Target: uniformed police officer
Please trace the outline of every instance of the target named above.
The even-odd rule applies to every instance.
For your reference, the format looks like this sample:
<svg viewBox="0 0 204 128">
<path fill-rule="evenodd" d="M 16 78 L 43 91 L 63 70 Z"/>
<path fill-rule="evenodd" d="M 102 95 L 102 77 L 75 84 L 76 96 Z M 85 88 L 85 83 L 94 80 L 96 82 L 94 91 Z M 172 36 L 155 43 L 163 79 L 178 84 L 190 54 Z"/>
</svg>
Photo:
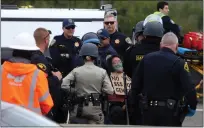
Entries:
<svg viewBox="0 0 204 128">
<path fill-rule="evenodd" d="M 110 80 L 105 70 L 94 65 L 94 62 L 98 56 L 98 49 L 96 45 L 87 42 L 87 43 L 82 45 L 82 47 L 80 51 L 80 56 L 82 56 L 85 62 L 83 66 L 76 68 L 71 72 L 63 79 L 62 88 L 68 89 L 70 84 L 70 81 L 75 81 L 75 88 L 77 97 L 78 104 L 74 110 L 71 114 L 70 122 L 73 123 L 80 123 L 99 124 L 103 124 L 104 120 L 104 117 L 101 109 L 100 96 L 102 92 L 104 92 L 108 94 L 113 94 L 113 88 L 112 88 Z"/>
<path fill-rule="evenodd" d="M 41 50 L 34 53 L 33 54 L 31 59 L 31 63 L 36 64 L 38 68 L 45 72 L 47 75 L 48 82 L 49 86 L 49 88 L 52 98 L 54 102 L 54 106 L 52 110 L 52 113 L 49 113 L 51 114 L 47 116 L 51 118 L 55 121 L 58 122 L 60 122 L 60 111 L 61 97 L 60 88 L 62 76 L 60 72 L 58 71 L 53 71 L 52 66 L 45 57 L 43 53 L 48 49 L 49 42 L 50 38 L 50 33 L 44 28 L 37 28 L 34 32 L 34 39 L 35 37 L 36 44 L 40 49 Z"/>
<path fill-rule="evenodd" d="M 122 33 L 117 31 L 116 26 L 117 22 L 115 17 L 113 16 L 115 15 L 110 14 L 106 15 L 104 19 L 104 23 L 105 29 L 107 29 L 110 35 L 110 43 L 111 45 L 122 58 L 124 54 L 126 49 L 131 45 L 132 45 L 132 42 L 130 38 L 126 36 Z"/>
<path fill-rule="evenodd" d="M 142 94 L 141 103 L 140 105 L 143 113 L 142 115 L 143 119 L 143 125 L 166 126 L 181 126 L 183 121 L 183 115 L 186 115 L 180 113 L 181 107 L 178 101 L 182 101 L 183 97 L 185 97 L 187 102 L 186 101 L 186 105 L 187 116 L 193 116 L 196 111 L 196 107 L 197 103 L 195 87 L 194 87 L 190 78 L 190 73 L 189 68 L 187 63 L 176 55 L 177 50 L 178 46 L 178 39 L 174 33 L 170 32 L 163 36 L 161 43 L 161 50 L 159 51 L 148 54 L 144 57 L 138 66 L 132 80 L 131 93 L 131 99 L 134 99 L 138 94 Z"/>
<path fill-rule="evenodd" d="M 77 66 L 77 60 L 76 62 L 77 56 L 81 46 L 81 42 L 80 39 L 74 36 L 73 36 L 75 29 L 76 26 L 73 20 L 71 19 L 64 19 L 63 22 L 62 26 L 63 30 L 64 31 L 62 35 L 56 36 L 54 38 L 51 43 L 49 47 L 50 54 L 52 59 L 53 59 L 53 66 L 57 68 L 61 72 L 63 77 L 65 77 L 71 70 Z"/>
<path fill-rule="evenodd" d="M 132 47 L 129 49 L 127 51 L 124 58 L 124 72 L 130 77 L 132 77 L 133 72 L 135 68 L 136 68 L 138 64 L 145 54 L 159 50 L 160 46 L 161 36 L 162 38 L 164 30 L 162 24 L 158 22 L 150 22 L 146 24 L 143 30 L 143 35 L 145 38 L 141 40 L 139 44 L 138 43 L 133 47 Z"/>
</svg>

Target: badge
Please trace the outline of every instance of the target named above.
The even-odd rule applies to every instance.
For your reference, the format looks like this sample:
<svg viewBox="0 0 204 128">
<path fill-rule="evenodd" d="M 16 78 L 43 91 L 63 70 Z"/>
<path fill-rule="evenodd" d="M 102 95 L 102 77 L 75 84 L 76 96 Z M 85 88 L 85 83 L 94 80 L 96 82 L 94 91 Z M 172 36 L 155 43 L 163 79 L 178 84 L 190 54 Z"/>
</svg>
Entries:
<svg viewBox="0 0 204 128">
<path fill-rule="evenodd" d="M 116 44 L 119 44 L 121 42 L 119 41 L 121 40 L 117 39 L 115 41 Z"/>
<path fill-rule="evenodd" d="M 128 36 L 125 40 L 128 44 L 132 45 L 133 44 L 130 38 Z"/>
<path fill-rule="evenodd" d="M 76 41 L 74 45 L 76 46 L 74 47 L 79 47 L 79 43 L 77 42 Z"/>
<path fill-rule="evenodd" d="M 73 22 L 72 19 L 68 19 L 68 20 L 71 24 Z"/>
<path fill-rule="evenodd" d="M 187 62 L 185 62 L 184 66 L 184 70 L 187 70 L 185 71 L 190 72 Z"/>
<path fill-rule="evenodd" d="M 46 66 L 42 63 L 38 63 L 37 66 L 44 71 L 46 71 Z"/>
</svg>

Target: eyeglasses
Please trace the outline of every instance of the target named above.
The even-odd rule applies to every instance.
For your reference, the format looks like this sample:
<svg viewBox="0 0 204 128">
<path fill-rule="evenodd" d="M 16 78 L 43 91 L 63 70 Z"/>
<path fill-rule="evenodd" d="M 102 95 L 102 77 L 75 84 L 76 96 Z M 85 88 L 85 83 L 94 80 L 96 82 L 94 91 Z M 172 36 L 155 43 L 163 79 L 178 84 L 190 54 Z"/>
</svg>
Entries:
<svg viewBox="0 0 204 128">
<path fill-rule="evenodd" d="M 75 26 L 70 26 L 65 28 L 68 30 L 71 29 L 75 29 Z"/>
<path fill-rule="evenodd" d="M 49 33 L 44 37 L 45 41 L 46 39 L 50 34 Z"/>
<path fill-rule="evenodd" d="M 113 20 L 112 22 L 103 22 L 107 25 L 109 25 L 109 24 L 113 25 L 114 24 Z"/>
</svg>

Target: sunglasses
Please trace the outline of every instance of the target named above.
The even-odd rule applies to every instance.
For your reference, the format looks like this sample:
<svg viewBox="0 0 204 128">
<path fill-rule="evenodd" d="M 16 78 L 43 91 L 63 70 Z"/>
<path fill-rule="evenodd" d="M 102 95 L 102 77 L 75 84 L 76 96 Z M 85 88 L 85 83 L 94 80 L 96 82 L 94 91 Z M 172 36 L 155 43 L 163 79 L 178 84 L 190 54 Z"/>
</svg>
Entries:
<svg viewBox="0 0 204 128">
<path fill-rule="evenodd" d="M 45 39 L 51 34 L 47 34 L 44 38 Z"/>
<path fill-rule="evenodd" d="M 113 20 L 112 22 L 103 22 L 107 25 L 109 25 L 109 24 L 113 25 L 114 24 Z"/>
<path fill-rule="evenodd" d="M 65 28 L 68 30 L 71 29 L 75 29 L 75 26 L 70 26 Z"/>
</svg>

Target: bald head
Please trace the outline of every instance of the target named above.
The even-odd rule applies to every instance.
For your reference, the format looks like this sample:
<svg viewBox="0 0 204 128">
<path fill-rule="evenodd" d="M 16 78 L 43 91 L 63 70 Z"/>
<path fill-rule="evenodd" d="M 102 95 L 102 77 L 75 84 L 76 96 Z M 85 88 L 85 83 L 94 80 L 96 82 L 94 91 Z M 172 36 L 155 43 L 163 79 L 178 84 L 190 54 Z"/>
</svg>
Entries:
<svg viewBox="0 0 204 128">
<path fill-rule="evenodd" d="M 161 41 L 160 44 L 161 48 L 165 47 L 169 48 L 175 52 L 176 53 L 177 52 L 178 44 L 178 40 L 177 36 L 173 33 L 171 32 L 166 33 L 164 36 L 163 36 Z"/>
<path fill-rule="evenodd" d="M 178 44 L 178 40 L 177 36 L 173 33 L 171 32 L 166 33 L 163 37 L 162 36 L 161 44 L 166 45 L 173 45 Z"/>
</svg>

